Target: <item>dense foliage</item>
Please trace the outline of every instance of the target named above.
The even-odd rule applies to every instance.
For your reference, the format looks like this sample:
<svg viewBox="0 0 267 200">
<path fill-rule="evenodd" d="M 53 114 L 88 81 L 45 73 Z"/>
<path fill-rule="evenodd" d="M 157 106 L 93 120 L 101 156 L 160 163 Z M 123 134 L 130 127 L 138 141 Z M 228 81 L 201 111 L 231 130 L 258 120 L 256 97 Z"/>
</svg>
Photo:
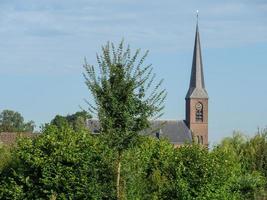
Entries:
<svg viewBox="0 0 267 200">
<path fill-rule="evenodd" d="M 93 138 L 88 132 L 83 131 L 75 132 L 70 127 L 60 128 L 60 129 L 55 126 L 47 126 L 41 135 L 35 139 L 22 139 L 12 153 L 12 161 L 4 166 L 0 174 L 0 199 L 8 199 L 12 200 L 19 199 L 48 199 L 52 198 L 61 199 L 112 199 L 114 194 L 113 167 L 113 163 L 110 150 L 105 147 L 97 138 Z"/>
<path fill-rule="evenodd" d="M 252 175 L 248 176 L 240 177 L 240 188 L 244 194 L 247 194 L 247 199 L 252 197 L 248 195 L 251 195 L 258 191 L 258 185 L 254 178 L 259 174 L 264 177 L 265 183 L 266 192 L 265 193 L 265 198 L 267 195 L 267 129 L 258 132 L 255 136 L 250 138 L 238 132 L 234 132 L 233 137 L 229 137 L 224 139 L 218 147 L 219 148 L 232 153 L 235 158 L 240 164 L 242 168 L 243 173 L 249 173 Z"/>
<path fill-rule="evenodd" d="M 21 114 L 15 111 L 9 110 L 3 110 L 0 114 L 0 132 L 33 132 L 35 126 L 33 121 L 25 122 L 24 123 L 24 119 Z"/>
<path fill-rule="evenodd" d="M 160 88 L 162 80 L 155 84 L 155 74 L 153 74 L 153 69 L 151 65 L 145 65 L 144 62 L 148 54 L 148 50 L 143 56 L 140 56 L 140 49 L 136 50 L 132 56 L 129 45 L 125 50 L 123 41 L 119 44 L 117 49 L 115 49 L 114 44 L 108 42 L 102 49 L 101 55 L 97 55 L 98 68 L 96 68 L 92 65 L 85 63 L 84 67 L 86 72 L 84 75 L 86 84 L 93 97 L 94 102 L 88 102 L 90 111 L 97 114 L 101 124 L 102 133 L 107 135 L 110 146 L 119 151 L 125 150 L 134 144 L 139 132 L 149 127 L 149 119 L 153 117 L 157 117 L 162 114 L 163 102 L 166 96 L 166 91 Z"/>
<path fill-rule="evenodd" d="M 125 151 L 122 163 L 121 179 L 123 186 L 121 199 L 138 199 L 142 200 L 159 199 L 179 199 L 183 200 L 200 199 L 206 200 L 251 199 L 266 186 L 266 175 L 261 166 L 255 169 L 246 166 L 254 166 L 253 163 L 264 162 L 262 166 L 266 166 L 266 161 L 261 161 L 264 154 L 253 154 L 249 157 L 245 154 L 239 153 L 247 150 L 247 146 L 236 146 L 244 136 L 235 135 L 231 138 L 227 138 L 219 145 L 210 150 L 195 144 L 175 148 L 167 141 L 148 137 L 140 136 L 136 147 Z M 5 164 L 0 166 L 0 199 L 116 199 L 116 175 L 115 171 L 116 165 L 115 152 L 103 143 L 101 136 L 94 137 L 84 130 L 76 131 L 69 127 L 59 128 L 53 125 L 45 127 L 43 134 L 34 139 L 22 139 L 10 154 L 8 149 L 0 148 L 0 161 L 6 160 Z M 266 133 L 246 140 L 246 145 L 252 145 L 256 149 L 261 149 L 263 144 L 255 141 L 266 139 Z M 243 163 L 248 161 L 251 165 L 247 165 Z"/>
<path fill-rule="evenodd" d="M 149 138 L 143 138 L 143 142 L 138 148 L 128 152 L 127 157 L 124 161 L 125 167 L 123 171 L 123 177 L 125 177 L 125 182 L 126 186 L 124 191 L 125 199 L 180 199 L 184 200 L 199 199 L 226 199 L 249 199 L 264 187 L 266 177 L 264 178 L 258 171 L 250 172 L 243 169 L 241 164 L 233 151 L 228 151 L 223 148 L 217 147 L 210 151 L 198 145 L 186 145 L 176 149 L 167 141 L 162 141 Z"/>
<path fill-rule="evenodd" d="M 52 119 L 50 124 L 57 126 L 58 128 L 68 126 L 72 127 L 74 130 L 79 131 L 80 129 L 84 129 L 86 126 L 86 120 L 90 119 L 91 117 L 91 116 L 88 112 L 84 111 L 79 111 L 73 114 L 70 114 L 66 116 L 57 115 Z"/>
<path fill-rule="evenodd" d="M 4 168 L 5 166 L 9 164 L 10 160 L 12 159 L 10 151 L 10 147 L 4 146 L 1 142 L 0 140 L 0 170 Z"/>
<path fill-rule="evenodd" d="M 254 171 L 258 171 L 262 173 L 266 178 L 267 176 L 267 129 L 260 132 L 253 137 L 251 138 L 246 137 L 243 135 L 237 132 L 235 132 L 231 138 L 225 138 L 220 145 L 221 148 L 228 149 L 234 153 L 239 160 L 243 167 L 243 170 L 252 172 Z"/>
</svg>

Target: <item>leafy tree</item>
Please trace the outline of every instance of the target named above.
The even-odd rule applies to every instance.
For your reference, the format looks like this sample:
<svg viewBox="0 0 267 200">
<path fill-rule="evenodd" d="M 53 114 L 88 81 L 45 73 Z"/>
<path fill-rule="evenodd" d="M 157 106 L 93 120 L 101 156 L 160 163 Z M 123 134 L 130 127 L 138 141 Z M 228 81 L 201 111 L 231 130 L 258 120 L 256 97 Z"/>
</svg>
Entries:
<svg viewBox="0 0 267 200">
<path fill-rule="evenodd" d="M 86 120 L 91 118 L 91 116 L 88 112 L 84 111 L 80 111 L 75 113 L 74 114 L 65 116 L 57 115 L 55 117 L 51 122 L 51 124 L 56 126 L 59 127 L 63 127 L 67 125 L 71 126 L 74 130 L 77 130 L 82 129 L 86 127 Z"/>
<path fill-rule="evenodd" d="M 110 146 L 115 149 L 118 155 L 117 160 L 117 198 L 121 199 L 120 173 L 121 165 L 121 160 L 123 155 L 123 151 L 135 145 L 138 137 L 139 132 L 149 127 L 149 119 L 161 116 L 163 108 L 163 103 L 166 96 L 165 90 L 160 89 L 162 82 L 161 80 L 156 84 L 154 84 L 155 76 L 152 72 L 153 70 L 151 65 L 144 65 L 144 61 L 148 54 L 148 50 L 144 55 L 139 58 L 140 52 L 139 48 L 132 56 L 129 45 L 125 50 L 123 40 L 116 50 L 113 43 L 107 43 L 102 49 L 102 54 L 97 56 L 98 70 L 92 65 L 90 65 L 85 61 L 84 67 L 86 72 L 84 74 L 86 84 L 93 96 L 95 105 L 89 102 L 89 108 L 92 112 L 97 114 L 101 124 L 102 134 Z"/>
<path fill-rule="evenodd" d="M 57 115 L 51 120 L 50 124 L 53 125 L 57 126 L 59 129 L 59 127 L 63 127 L 68 126 L 69 123 L 65 116 Z"/>
<path fill-rule="evenodd" d="M 20 113 L 10 110 L 3 110 L 0 114 L 0 131 L 3 132 L 33 132 L 35 126 L 33 121 L 25 122 L 24 123 L 24 119 Z"/>
<path fill-rule="evenodd" d="M 58 128 L 52 125 L 46 127 L 41 135 L 34 139 L 23 139 L 19 141 L 17 146 L 12 153 L 13 161 L 8 164 L 0 173 L 0 199 L 30 199 L 97 199 L 115 199 L 115 186 L 113 180 L 116 176 L 113 173 L 113 153 L 102 143 L 97 138 L 90 135 L 88 131 L 82 130 L 74 132 L 73 129 L 67 126 Z"/>
<path fill-rule="evenodd" d="M 212 200 L 215 199 L 249 199 L 264 186 L 264 179 L 258 172 L 243 172 L 241 164 L 233 152 L 216 146 L 211 152 L 199 145 L 185 145 L 176 149 L 168 141 L 162 140 L 158 140 L 153 138 L 143 137 L 140 145 L 125 152 L 123 162 L 124 167 L 122 171 L 125 186 L 124 199 L 169 199 L 193 200 L 208 199 Z"/>
<path fill-rule="evenodd" d="M 101 199 L 116 199 L 116 187 L 114 180 L 116 176 L 114 170 L 117 163 L 114 151 L 103 142 L 101 137 L 91 135 L 85 130 L 74 131 L 70 126 L 60 127 L 51 125 L 46 127 L 42 134 L 34 139 L 21 139 L 11 154 L 8 149 L 0 148 L 0 199 Z M 199 145 L 185 145 L 179 148 L 175 148 L 166 140 L 159 140 L 151 137 L 139 136 L 137 145 L 124 151 L 122 159 L 122 178 L 120 183 L 124 185 L 121 199 L 147 199 L 162 200 L 166 199 L 197 200 L 209 200 L 218 199 L 222 200 L 235 199 L 253 199 L 253 196 L 261 190 L 266 182 L 259 170 L 253 171 L 247 169 L 240 157 L 231 146 L 216 146 L 210 151 Z M 235 145 L 240 143 L 234 141 Z"/>
<path fill-rule="evenodd" d="M 265 130 L 264 132 L 256 134 L 255 136 L 251 138 L 244 144 L 243 149 L 244 147 L 243 158 L 245 158 L 247 159 L 243 161 L 247 163 L 246 165 L 247 169 L 251 171 L 256 171 L 254 170 L 261 172 L 266 178 L 267 180 L 267 131 Z"/>
<path fill-rule="evenodd" d="M 174 150 L 173 145 L 166 140 L 158 140 L 154 138 L 145 136 L 140 138 L 140 144 L 134 148 L 128 150 L 125 153 L 123 161 L 124 168 L 122 170 L 123 178 L 124 176 L 123 183 L 125 184 L 124 193 L 124 199 L 134 200 L 135 199 L 165 199 L 164 197 L 167 192 L 170 191 L 174 182 L 171 178 L 172 171 L 171 170 L 174 163 Z"/>
<path fill-rule="evenodd" d="M 244 176 L 241 176 L 239 180 L 239 190 L 243 190 L 243 193 L 248 196 L 250 195 L 252 196 L 259 191 L 259 185 L 263 182 L 260 182 L 261 178 L 257 178 L 259 173 L 265 177 L 265 180 L 267 180 L 267 134 L 266 129 L 252 137 L 247 137 L 240 133 L 234 132 L 233 136 L 223 139 L 221 143 L 219 144 L 218 148 L 222 149 L 226 151 L 230 152 L 241 165 Z M 252 176 L 246 174 L 254 174 Z M 267 181 L 264 182 L 267 184 Z"/>
</svg>

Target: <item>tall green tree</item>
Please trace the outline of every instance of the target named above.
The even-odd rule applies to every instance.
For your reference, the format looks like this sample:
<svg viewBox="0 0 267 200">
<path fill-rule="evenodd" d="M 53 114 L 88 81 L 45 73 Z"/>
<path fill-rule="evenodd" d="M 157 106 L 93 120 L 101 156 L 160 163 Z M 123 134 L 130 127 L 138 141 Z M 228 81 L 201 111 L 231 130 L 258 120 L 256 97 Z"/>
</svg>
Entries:
<svg viewBox="0 0 267 200">
<path fill-rule="evenodd" d="M 144 55 L 140 55 L 140 49 L 136 50 L 132 56 L 130 47 L 125 48 L 122 40 L 116 49 L 114 44 L 109 42 L 103 47 L 100 55 L 97 55 L 98 68 L 85 62 L 84 66 L 85 70 L 84 76 L 86 84 L 94 99 L 94 102 L 88 102 L 89 108 L 92 112 L 97 114 L 101 124 L 102 135 L 111 147 L 116 150 L 118 155 L 117 160 L 117 199 L 121 199 L 120 173 L 121 169 L 121 162 L 124 150 L 128 149 L 136 144 L 139 132 L 149 127 L 149 119 L 156 118 L 162 115 L 163 103 L 166 96 L 166 91 L 161 88 L 162 80 L 155 83 L 155 75 L 151 64 L 145 65 L 144 62 L 148 54 L 147 50 Z"/>
<path fill-rule="evenodd" d="M 10 110 L 3 110 L 0 114 L 0 132 L 33 132 L 35 126 L 33 121 L 25 122 L 23 116 L 18 112 Z"/>
</svg>

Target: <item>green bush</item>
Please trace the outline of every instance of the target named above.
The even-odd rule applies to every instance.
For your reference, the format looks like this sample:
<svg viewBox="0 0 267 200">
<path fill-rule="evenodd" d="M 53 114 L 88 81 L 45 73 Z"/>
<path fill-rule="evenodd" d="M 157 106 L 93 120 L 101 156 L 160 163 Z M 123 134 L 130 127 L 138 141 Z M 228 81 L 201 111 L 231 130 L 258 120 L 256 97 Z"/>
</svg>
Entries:
<svg viewBox="0 0 267 200">
<path fill-rule="evenodd" d="M 183 200 L 202 199 L 218 200 L 239 199 L 247 199 L 248 196 L 252 196 L 255 192 L 263 188 L 264 182 L 263 177 L 258 173 L 254 173 L 244 172 L 241 165 L 233 152 L 218 147 L 210 151 L 204 147 L 197 145 L 186 145 L 175 149 L 168 141 L 149 138 L 142 138 L 142 142 L 140 146 L 127 152 L 123 163 L 124 191 L 124 199 L 179 199 Z"/>
<path fill-rule="evenodd" d="M 170 199 L 189 200 L 205 200 L 252 199 L 262 191 L 266 182 L 263 171 L 265 165 L 256 168 L 248 167 L 263 160 L 264 156 L 255 155 L 255 152 L 263 152 L 259 155 L 264 155 L 264 150 L 261 145 L 265 144 L 262 139 L 256 138 L 248 139 L 236 135 L 232 138 L 228 138 L 211 150 L 199 145 L 193 144 L 175 148 L 166 140 L 160 140 L 150 137 L 139 136 L 137 146 L 124 152 L 123 156 L 121 177 L 122 181 L 121 194 L 123 199 L 158 200 Z M 67 126 L 51 126 L 46 126 L 42 134 L 34 139 L 21 139 L 11 152 L 8 148 L 0 147 L 0 199 L 109 199 L 116 199 L 116 154 L 103 141 L 101 135 L 93 136 L 83 129 L 76 131 Z M 254 149 L 257 150 L 247 154 Z"/>
<path fill-rule="evenodd" d="M 5 146 L 1 143 L 1 140 L 0 143 L 0 173 L 2 169 L 3 171 L 3 167 L 4 169 L 6 165 L 8 165 L 12 158 L 11 156 L 10 149 L 9 147 Z"/>
<path fill-rule="evenodd" d="M 123 163 L 124 168 L 122 173 L 124 178 L 124 199 L 163 199 L 163 193 L 167 192 L 171 187 L 172 182 L 168 180 L 170 175 L 169 170 L 173 164 L 174 150 L 173 146 L 168 141 L 162 140 L 157 140 L 153 138 L 147 137 L 140 137 L 141 143 L 139 147 L 130 150 L 125 153 Z"/>
<path fill-rule="evenodd" d="M 264 176 L 267 181 L 267 132 L 266 130 L 261 133 L 259 133 L 254 136 L 250 138 L 246 137 L 242 134 L 237 132 L 234 132 L 233 137 L 225 138 L 218 147 L 223 149 L 225 149 L 224 150 L 232 153 L 240 163 L 242 165 L 242 169 L 244 173 L 253 173 L 256 171 L 260 173 Z"/>
<path fill-rule="evenodd" d="M 100 143 L 98 139 L 91 136 L 86 131 L 74 132 L 73 129 L 67 127 L 58 129 L 56 126 L 47 126 L 41 135 L 35 139 L 24 139 L 18 142 L 18 146 L 14 151 L 12 156 L 15 158 L 0 174 L 0 199 L 49 199 L 56 196 L 56 199 L 113 199 L 115 190 L 114 181 L 112 152 Z"/>
</svg>

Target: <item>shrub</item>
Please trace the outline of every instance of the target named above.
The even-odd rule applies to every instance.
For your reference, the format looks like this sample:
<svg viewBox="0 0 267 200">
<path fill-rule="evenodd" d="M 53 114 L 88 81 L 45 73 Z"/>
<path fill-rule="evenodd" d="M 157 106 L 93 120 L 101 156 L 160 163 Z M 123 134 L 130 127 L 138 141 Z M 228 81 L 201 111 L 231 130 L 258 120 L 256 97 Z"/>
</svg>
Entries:
<svg viewBox="0 0 267 200">
<path fill-rule="evenodd" d="M 67 127 L 58 129 L 56 126 L 47 126 L 41 135 L 35 139 L 23 139 L 19 141 L 18 146 L 14 151 L 12 156 L 16 159 L 0 173 L 1 180 L 0 185 L 0 199 L 48 199 L 53 196 L 57 199 L 113 199 L 114 195 L 113 172 L 112 152 L 100 143 L 98 139 L 91 136 L 86 131 L 74 132 L 72 128 Z"/>
<path fill-rule="evenodd" d="M 247 199 L 247 197 L 252 195 L 263 187 L 264 183 L 263 177 L 256 173 L 243 172 L 241 165 L 233 152 L 217 147 L 210 151 L 204 147 L 199 145 L 186 145 L 175 149 L 168 141 L 151 138 L 143 138 L 140 146 L 129 151 L 125 155 L 123 173 L 125 189 L 124 194 L 124 199 L 179 199 L 183 200 L 214 199 L 226 200 L 231 199 Z"/>
</svg>

